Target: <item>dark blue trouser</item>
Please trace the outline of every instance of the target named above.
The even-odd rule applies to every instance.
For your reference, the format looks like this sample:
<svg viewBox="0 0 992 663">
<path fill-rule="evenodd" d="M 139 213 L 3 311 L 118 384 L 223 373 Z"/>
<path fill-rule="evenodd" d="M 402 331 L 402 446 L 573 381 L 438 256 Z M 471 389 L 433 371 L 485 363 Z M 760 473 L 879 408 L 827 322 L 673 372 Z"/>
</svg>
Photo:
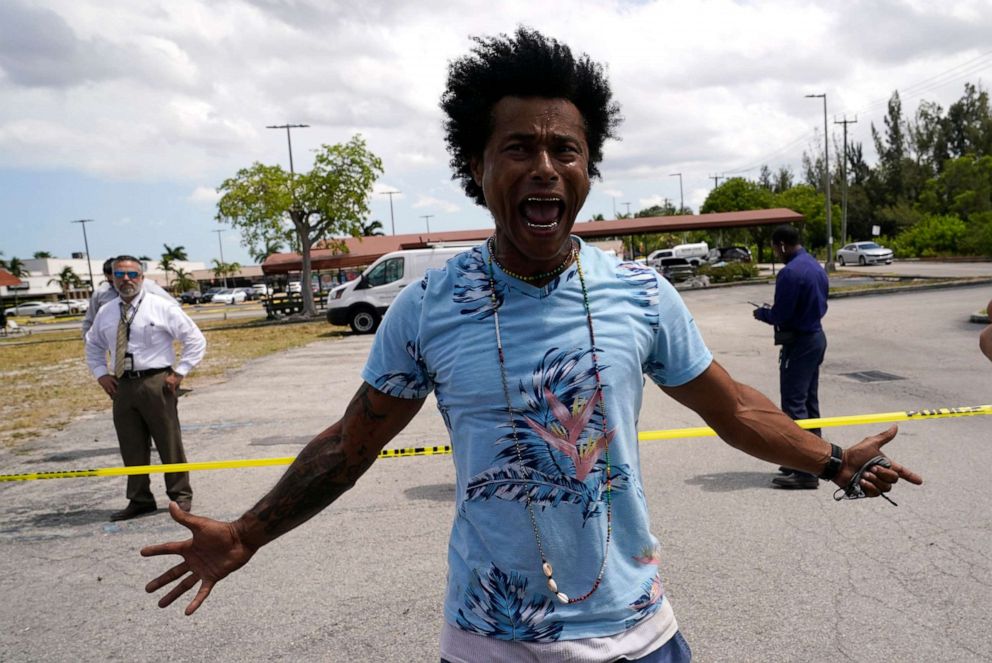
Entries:
<svg viewBox="0 0 992 663">
<path fill-rule="evenodd" d="M 819 369 L 825 354 L 827 343 L 824 332 L 820 331 L 815 333 L 798 335 L 795 341 L 781 345 L 779 362 L 781 409 L 794 420 L 820 417 L 818 394 L 818 385 Z M 810 431 L 820 436 L 821 431 L 817 428 Z"/>
</svg>

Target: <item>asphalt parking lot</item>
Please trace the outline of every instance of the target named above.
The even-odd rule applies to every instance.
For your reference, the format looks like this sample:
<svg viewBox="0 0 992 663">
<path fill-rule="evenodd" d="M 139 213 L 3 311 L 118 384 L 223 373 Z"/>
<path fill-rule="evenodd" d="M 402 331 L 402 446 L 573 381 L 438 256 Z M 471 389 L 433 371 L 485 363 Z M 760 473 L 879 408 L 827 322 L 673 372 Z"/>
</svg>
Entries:
<svg viewBox="0 0 992 663">
<path fill-rule="evenodd" d="M 834 503 L 829 487 L 796 493 L 770 489 L 773 467 L 734 451 L 715 438 L 644 443 L 641 460 L 655 531 L 663 544 L 663 573 L 668 596 L 698 661 L 983 661 L 992 659 L 992 496 L 987 471 L 992 461 L 986 416 L 905 423 L 887 450 L 926 477 L 924 487 L 897 486 L 894 507 L 880 500 Z M 220 585 L 197 615 L 187 619 L 178 605 L 160 611 L 142 585 L 172 564 L 137 556 L 140 546 L 186 536 L 164 512 L 125 523 L 107 523 L 110 512 L 124 506 L 122 477 L 0 483 L 0 661 L 217 660 L 436 661 L 454 478 L 450 458 L 428 457 L 380 460 L 350 493 L 314 520 L 261 551 L 248 567 Z M 992 296 L 991 286 L 831 300 L 825 324 L 829 343 L 820 389 L 824 417 L 989 403 L 992 366 L 976 349 L 979 327 L 967 319 Z M 179 406 L 190 461 L 289 455 L 339 415 L 356 387 L 370 338 L 351 337 L 317 343 L 251 363 L 224 383 L 195 389 Z M 716 358 L 736 376 L 777 399 L 776 353 L 769 328 L 752 320 L 750 301 L 772 301 L 771 284 L 683 292 Z M 120 465 L 109 411 L 81 419 L 64 430 L 13 451 L 0 449 L 0 473 Z M 194 512 L 233 519 L 276 481 L 281 468 L 194 473 Z M 640 420 L 641 431 L 699 425 L 694 415 L 648 385 Z M 391 446 L 412 447 L 445 443 L 443 424 L 430 402 Z M 877 425 L 828 430 L 827 437 L 845 445 L 883 428 Z M 865 383 L 850 376 L 865 370 L 883 371 L 895 379 Z M 152 484 L 161 496 L 161 475 Z"/>
</svg>

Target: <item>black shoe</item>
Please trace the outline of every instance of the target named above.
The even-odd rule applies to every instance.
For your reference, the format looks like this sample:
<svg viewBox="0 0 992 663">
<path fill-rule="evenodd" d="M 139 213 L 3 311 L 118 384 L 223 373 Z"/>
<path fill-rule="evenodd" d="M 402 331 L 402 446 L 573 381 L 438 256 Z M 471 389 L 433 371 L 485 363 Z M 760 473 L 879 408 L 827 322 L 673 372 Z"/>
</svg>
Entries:
<svg viewBox="0 0 992 663">
<path fill-rule="evenodd" d="M 793 475 L 772 478 L 772 482 L 775 487 L 785 489 L 817 489 L 819 484 L 819 479 L 814 476 L 802 474 L 791 474 Z"/>
<path fill-rule="evenodd" d="M 157 507 L 154 503 L 146 504 L 141 504 L 130 502 L 126 508 L 120 511 L 113 512 L 110 517 L 110 521 L 117 521 L 128 520 L 140 516 L 152 513 L 156 511 Z"/>
<path fill-rule="evenodd" d="M 797 470 L 783 466 L 779 466 L 778 471 L 780 474 L 788 476 L 794 474 Z"/>
</svg>

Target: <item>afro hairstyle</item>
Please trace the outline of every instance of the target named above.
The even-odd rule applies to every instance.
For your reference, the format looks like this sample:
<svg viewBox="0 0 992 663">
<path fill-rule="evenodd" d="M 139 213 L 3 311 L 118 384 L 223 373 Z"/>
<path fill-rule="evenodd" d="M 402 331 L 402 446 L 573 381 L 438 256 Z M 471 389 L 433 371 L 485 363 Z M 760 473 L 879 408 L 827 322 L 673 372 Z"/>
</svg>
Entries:
<svg viewBox="0 0 992 663">
<path fill-rule="evenodd" d="M 598 178 L 604 142 L 609 138 L 617 138 L 616 130 L 622 120 L 619 105 L 612 100 L 612 93 L 602 65 L 592 62 L 587 54 L 575 59 L 568 46 L 528 28 L 520 27 L 512 37 L 504 34 L 494 37 L 472 37 L 476 44 L 471 53 L 450 63 L 446 90 L 442 96 L 440 105 L 447 117 L 444 123 L 446 145 L 451 156 L 452 179 L 460 180 L 467 195 L 482 207 L 486 205 L 482 189 L 474 180 L 471 169 L 471 160 L 482 156 L 492 130 L 492 109 L 503 97 L 510 96 L 568 100 L 575 105 L 584 119 L 589 149 L 588 169 L 590 178 Z"/>
</svg>

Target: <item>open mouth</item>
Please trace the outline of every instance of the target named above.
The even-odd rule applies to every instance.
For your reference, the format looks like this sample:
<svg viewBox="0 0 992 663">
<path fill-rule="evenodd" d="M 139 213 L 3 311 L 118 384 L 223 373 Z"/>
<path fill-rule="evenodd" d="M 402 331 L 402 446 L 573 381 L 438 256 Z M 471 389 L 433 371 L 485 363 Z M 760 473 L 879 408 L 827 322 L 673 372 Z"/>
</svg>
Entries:
<svg viewBox="0 0 992 663">
<path fill-rule="evenodd" d="M 564 201 L 558 196 L 528 196 L 519 204 L 518 208 L 528 227 L 537 230 L 552 230 L 557 227 L 564 210 Z"/>
</svg>

